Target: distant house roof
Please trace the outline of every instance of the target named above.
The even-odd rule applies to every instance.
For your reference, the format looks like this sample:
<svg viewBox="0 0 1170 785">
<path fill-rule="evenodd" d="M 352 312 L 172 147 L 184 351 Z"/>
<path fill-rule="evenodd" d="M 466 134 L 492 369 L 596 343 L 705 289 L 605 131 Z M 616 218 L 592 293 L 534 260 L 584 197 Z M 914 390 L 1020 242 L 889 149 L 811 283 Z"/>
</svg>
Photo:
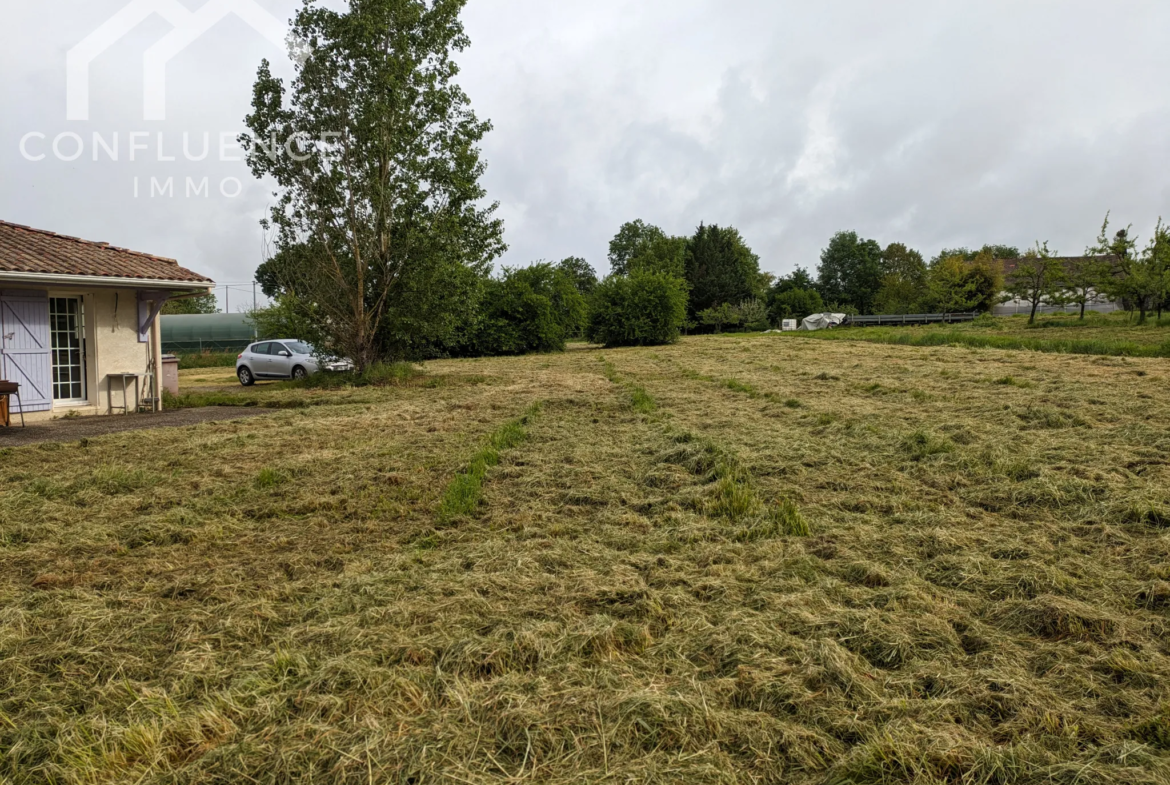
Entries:
<svg viewBox="0 0 1170 785">
<path fill-rule="evenodd" d="M 67 276 L 189 283 L 198 286 L 215 283 L 210 279 L 182 267 L 175 260 L 111 246 L 107 243 L 88 241 L 11 223 L 0 221 L 0 273 Z"/>
</svg>

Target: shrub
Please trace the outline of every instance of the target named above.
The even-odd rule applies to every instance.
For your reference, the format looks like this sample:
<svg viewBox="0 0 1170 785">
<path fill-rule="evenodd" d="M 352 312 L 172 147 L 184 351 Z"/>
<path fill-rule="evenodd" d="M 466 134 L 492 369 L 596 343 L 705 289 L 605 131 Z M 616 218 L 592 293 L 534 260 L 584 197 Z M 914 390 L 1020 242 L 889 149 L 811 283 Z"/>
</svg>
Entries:
<svg viewBox="0 0 1170 785">
<path fill-rule="evenodd" d="M 737 308 L 741 323 L 746 330 L 753 332 L 765 331 L 770 327 L 768 309 L 760 300 L 753 298 L 742 302 Z"/>
<path fill-rule="evenodd" d="M 684 283 L 680 279 L 664 274 L 637 271 L 628 276 L 610 276 L 597 287 L 592 300 L 586 334 L 590 341 L 610 347 L 657 345 L 671 343 L 677 340 L 686 317 L 687 295 Z"/>
<path fill-rule="evenodd" d="M 769 306 L 769 315 L 773 323 L 779 325 L 784 319 L 801 319 L 811 314 L 825 312 L 825 306 L 820 294 L 814 290 L 800 289 L 790 289 L 772 296 Z"/>
<path fill-rule="evenodd" d="M 579 336 L 585 320 L 586 302 L 578 290 L 576 281 L 564 270 L 547 263 L 540 263 L 527 268 L 505 269 L 501 278 L 485 281 L 481 316 L 469 342 L 459 353 L 480 356 L 522 354 L 532 352 L 563 351 L 567 339 Z"/>
<path fill-rule="evenodd" d="M 738 309 L 729 303 L 723 304 L 700 311 L 697 315 L 700 323 L 713 327 L 716 333 L 721 333 L 724 327 L 737 327 L 742 324 L 742 316 Z"/>
<path fill-rule="evenodd" d="M 1000 263 L 989 254 L 981 254 L 970 261 L 958 256 L 951 256 L 940 259 L 931 268 L 928 281 L 929 291 L 926 304 L 931 310 L 954 313 L 971 311 L 988 312 L 995 306 L 1003 288 L 1003 275 Z"/>
</svg>

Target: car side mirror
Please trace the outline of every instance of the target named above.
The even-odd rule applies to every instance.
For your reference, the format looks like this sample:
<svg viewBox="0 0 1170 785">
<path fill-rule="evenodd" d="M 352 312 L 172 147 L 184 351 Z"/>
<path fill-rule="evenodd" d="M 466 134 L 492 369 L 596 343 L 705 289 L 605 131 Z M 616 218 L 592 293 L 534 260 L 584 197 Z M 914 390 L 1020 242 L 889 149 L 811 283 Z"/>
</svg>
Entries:
<svg viewBox="0 0 1170 785">
<path fill-rule="evenodd" d="M 286 351 L 280 351 L 280 356 L 287 358 L 291 357 L 292 355 L 290 352 Z"/>
</svg>

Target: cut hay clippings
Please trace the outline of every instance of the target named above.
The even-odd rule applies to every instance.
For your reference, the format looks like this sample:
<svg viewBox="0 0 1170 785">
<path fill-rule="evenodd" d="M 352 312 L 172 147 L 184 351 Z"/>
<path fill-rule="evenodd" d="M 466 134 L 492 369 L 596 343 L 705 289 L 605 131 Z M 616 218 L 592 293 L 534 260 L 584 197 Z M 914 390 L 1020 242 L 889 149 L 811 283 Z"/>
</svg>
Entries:
<svg viewBox="0 0 1170 785">
<path fill-rule="evenodd" d="M 1011 601 L 1005 603 L 992 614 L 1003 628 L 1051 641 L 1076 640 L 1103 642 L 1114 636 L 1119 629 L 1116 618 L 1076 600 L 1050 595 L 1044 595 L 1029 601 Z"/>
</svg>

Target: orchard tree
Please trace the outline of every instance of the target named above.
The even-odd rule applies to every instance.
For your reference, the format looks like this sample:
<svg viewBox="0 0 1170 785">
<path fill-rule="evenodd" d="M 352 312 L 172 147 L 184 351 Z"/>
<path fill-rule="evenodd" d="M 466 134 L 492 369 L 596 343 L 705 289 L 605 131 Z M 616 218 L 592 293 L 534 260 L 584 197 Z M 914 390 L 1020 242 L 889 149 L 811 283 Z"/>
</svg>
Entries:
<svg viewBox="0 0 1170 785">
<path fill-rule="evenodd" d="M 1144 324 L 1149 311 L 1157 306 L 1157 301 L 1164 296 L 1164 278 L 1159 269 L 1159 259 L 1155 249 L 1157 245 L 1156 238 L 1145 252 L 1138 253 L 1137 238 L 1131 232 L 1132 226 L 1117 231 L 1111 239 L 1109 235 L 1110 215 L 1107 213 L 1096 245 L 1087 250 L 1089 254 L 1111 257 L 1111 273 L 1102 279 L 1102 290 L 1131 309 L 1137 308 L 1139 315 L 1139 324 Z M 1156 233 L 1164 231 L 1160 220 Z"/>
<path fill-rule="evenodd" d="M 1164 309 L 1170 300 L 1170 227 L 1159 218 L 1154 235 L 1149 246 L 1146 251 L 1157 278 L 1160 282 L 1160 295 L 1157 300 L 1156 306 L 1158 319 L 1160 320 Z"/>
<path fill-rule="evenodd" d="M 1098 301 L 1103 291 L 1104 282 L 1112 275 L 1113 267 L 1111 256 L 1103 256 L 1092 255 L 1092 251 L 1087 250 L 1085 257 L 1067 260 L 1062 266 L 1059 294 L 1052 300 L 1062 304 L 1074 304 L 1079 306 L 1079 319 L 1084 320 L 1088 304 Z"/>
<path fill-rule="evenodd" d="M 1050 253 L 1047 242 L 1043 243 L 1037 242 L 1035 248 L 1027 252 L 1020 258 L 1011 274 L 1006 277 L 1005 291 L 1016 299 L 1029 303 L 1030 309 L 1029 324 L 1033 324 L 1040 305 L 1055 298 L 1059 298 L 1063 280 L 1063 264 Z"/>
<path fill-rule="evenodd" d="M 359 371 L 381 360 L 408 355 L 422 344 L 441 342 L 465 321 L 493 259 L 503 252 L 502 223 L 493 217 L 497 205 L 485 205 L 479 144 L 491 125 L 477 119 L 464 92 L 454 82 L 459 70 L 452 56 L 470 45 L 459 17 L 466 0 L 350 0 L 346 11 L 336 11 L 307 0 L 292 22 L 297 75 L 290 85 L 273 76 L 267 60 L 259 68 L 246 135 L 241 139 L 254 175 L 277 183 L 276 201 L 265 224 L 274 232 L 276 252 L 290 262 L 274 270 L 276 288 L 294 292 L 305 317 L 316 320 L 332 351 L 352 357 Z"/>
</svg>

